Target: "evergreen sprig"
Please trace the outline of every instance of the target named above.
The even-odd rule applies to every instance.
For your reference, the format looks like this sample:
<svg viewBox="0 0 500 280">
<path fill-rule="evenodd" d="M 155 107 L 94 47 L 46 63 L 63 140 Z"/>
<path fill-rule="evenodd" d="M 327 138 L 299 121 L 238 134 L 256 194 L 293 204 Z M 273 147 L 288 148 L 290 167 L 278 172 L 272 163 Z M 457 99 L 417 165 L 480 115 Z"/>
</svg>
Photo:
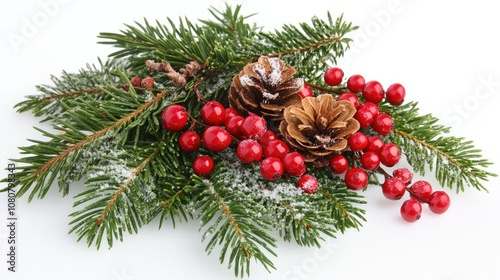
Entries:
<svg viewBox="0 0 500 280">
<path fill-rule="evenodd" d="M 191 164 L 196 155 L 182 152 L 177 144 L 179 133 L 163 130 L 160 123 L 161 112 L 169 105 L 179 103 L 185 106 L 193 118 L 198 118 L 203 99 L 219 101 L 227 105 L 228 90 L 234 77 L 243 66 L 263 55 L 278 57 L 294 67 L 299 75 L 318 91 L 339 94 L 345 87 L 326 89 L 321 76 L 327 65 L 335 63 L 349 47 L 349 33 L 357 28 L 340 17 L 335 20 L 329 12 L 325 21 L 314 16 L 311 22 L 284 26 L 281 30 L 267 31 L 254 24 L 247 23 L 248 16 L 241 15 L 241 6 L 226 6 L 225 10 L 210 9 L 213 18 L 193 23 L 187 17 L 176 22 L 167 18 L 168 26 L 156 21 L 154 25 L 146 21 L 127 26 L 121 33 L 100 33 L 101 43 L 114 45 L 118 50 L 97 66 L 88 65 L 77 73 L 64 73 L 59 77 L 52 77 L 53 84 L 36 87 L 42 94 L 29 96 L 15 107 L 21 112 L 29 111 L 53 125 L 51 131 L 36 128 L 44 138 L 31 140 L 32 145 L 20 148 L 22 157 L 15 159 L 18 195 L 29 194 L 28 199 L 43 198 L 55 183 L 63 195 L 69 194 L 72 182 L 83 181 L 83 189 L 75 195 L 70 231 L 91 245 L 102 246 L 104 241 L 111 247 L 116 240 L 122 241 L 125 232 L 134 233 L 160 215 L 159 226 L 170 219 L 174 227 L 180 222 L 196 219 L 201 222 L 200 229 L 207 253 L 219 251 L 219 261 L 233 268 L 237 276 L 249 275 L 251 261 L 255 260 L 268 270 L 275 268 L 270 256 L 276 256 L 277 239 L 270 232 L 275 231 L 282 240 L 304 246 L 321 246 L 323 240 L 351 228 L 359 229 L 365 220 L 362 205 L 367 202 L 360 194 L 347 189 L 342 179 L 325 168 L 308 170 L 318 179 L 321 186 L 315 195 L 306 195 L 296 187 L 297 179 L 287 178 L 272 182 L 262 179 L 258 166 L 241 164 L 232 152 L 213 153 L 203 148 L 198 153 L 211 155 L 216 162 L 216 168 L 208 179 L 193 174 Z M 397 126 L 387 139 L 397 143 L 416 172 L 423 174 L 429 169 L 434 170 L 441 185 L 463 191 L 468 185 L 478 189 L 487 189 L 482 185 L 493 173 L 485 170 L 491 163 L 483 158 L 470 141 L 446 135 L 449 129 L 438 124 L 438 120 L 430 115 L 420 115 L 415 102 L 397 107 L 381 105 L 382 110 L 392 115 Z M 164 72 L 151 73 L 144 64 L 146 60 L 167 61 L 176 69 L 194 60 L 202 65 L 202 69 L 183 87 L 175 87 Z M 155 85 L 152 89 L 134 87 L 129 79 L 134 75 L 154 77 Z M 376 183 L 376 175 L 370 179 Z"/>
<path fill-rule="evenodd" d="M 393 117 L 395 125 L 394 133 L 389 136 L 389 139 L 400 146 L 408 162 L 413 168 L 417 172 L 422 175 L 426 174 L 427 168 L 434 173 L 436 178 L 441 185 L 458 191 L 464 191 L 466 187 L 472 187 L 481 190 L 488 190 L 483 186 L 483 182 L 487 181 L 489 177 L 497 175 L 486 170 L 493 163 L 482 157 L 481 150 L 476 148 L 471 141 L 464 138 L 448 135 L 450 128 L 440 124 L 438 119 L 431 114 L 419 115 L 419 110 L 417 107 L 417 102 L 409 102 L 398 107 L 388 106 L 383 107 L 382 110 L 386 111 Z"/>
</svg>

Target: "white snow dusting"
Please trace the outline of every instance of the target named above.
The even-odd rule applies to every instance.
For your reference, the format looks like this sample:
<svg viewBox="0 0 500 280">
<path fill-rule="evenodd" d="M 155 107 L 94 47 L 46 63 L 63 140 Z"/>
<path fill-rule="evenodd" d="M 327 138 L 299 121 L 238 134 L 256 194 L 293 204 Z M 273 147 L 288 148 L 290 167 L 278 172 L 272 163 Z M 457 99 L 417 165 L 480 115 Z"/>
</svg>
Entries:
<svg viewBox="0 0 500 280">
<path fill-rule="evenodd" d="M 275 86 L 279 85 L 281 81 L 281 77 L 282 73 L 281 66 L 278 58 L 269 58 L 269 60 L 271 67 L 271 71 L 269 75 L 269 79 L 268 81 L 271 85 Z"/>
<path fill-rule="evenodd" d="M 240 82 L 242 86 L 252 85 L 256 84 L 254 82 L 249 75 L 242 75 L 240 78 Z"/>
<path fill-rule="evenodd" d="M 262 64 L 256 64 L 253 66 L 253 70 L 258 74 L 265 83 L 275 87 L 281 83 L 281 79 L 282 71 L 280 63 L 278 58 L 268 58 L 271 68 L 269 73 L 265 73 L 267 72 Z"/>
<path fill-rule="evenodd" d="M 279 95 L 279 93 L 276 93 L 272 94 L 267 91 L 264 91 L 262 94 L 263 97 L 267 100 L 275 100 Z"/>
</svg>

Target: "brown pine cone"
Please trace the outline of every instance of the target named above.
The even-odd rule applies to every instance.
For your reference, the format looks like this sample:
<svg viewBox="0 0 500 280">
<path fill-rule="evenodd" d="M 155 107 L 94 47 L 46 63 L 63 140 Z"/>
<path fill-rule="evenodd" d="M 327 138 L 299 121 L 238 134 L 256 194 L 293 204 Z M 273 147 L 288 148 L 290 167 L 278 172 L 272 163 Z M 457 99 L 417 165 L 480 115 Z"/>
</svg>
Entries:
<svg viewBox="0 0 500 280">
<path fill-rule="evenodd" d="M 296 72 L 294 68 L 290 66 L 285 66 L 284 62 L 278 58 L 262 56 L 257 62 L 246 65 L 242 71 L 234 77 L 229 92 L 229 102 L 230 106 L 238 111 L 240 115 L 245 116 L 251 113 L 259 115 L 264 117 L 268 123 L 277 123 L 275 130 L 271 125 L 270 129 L 277 131 L 279 123 L 283 117 L 283 109 L 289 106 L 300 103 L 301 98 L 298 93 L 302 90 L 304 83 L 302 79 L 292 77 Z"/>
<path fill-rule="evenodd" d="M 284 118 L 280 125 L 279 129 L 281 134 L 290 147 L 303 155 L 306 162 L 312 162 L 317 167 L 328 165 L 329 160 L 332 156 L 340 153 L 348 148 L 347 138 L 353 133 L 359 130 L 360 126 L 358 121 L 353 118 L 356 110 L 351 102 L 345 100 L 337 101 L 331 94 L 322 94 L 316 97 L 307 97 L 303 99 L 300 104 L 287 107 L 284 111 Z"/>
</svg>

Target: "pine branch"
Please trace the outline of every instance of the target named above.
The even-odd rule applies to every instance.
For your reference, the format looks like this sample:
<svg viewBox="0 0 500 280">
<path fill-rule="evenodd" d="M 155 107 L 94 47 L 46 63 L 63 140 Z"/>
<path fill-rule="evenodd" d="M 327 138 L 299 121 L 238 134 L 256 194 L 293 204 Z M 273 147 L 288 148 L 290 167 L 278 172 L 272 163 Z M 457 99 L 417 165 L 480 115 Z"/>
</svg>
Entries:
<svg viewBox="0 0 500 280">
<path fill-rule="evenodd" d="M 119 58 L 127 58 L 130 62 L 131 69 L 141 69 L 145 60 L 150 59 L 167 61 L 174 67 L 181 67 L 194 60 L 210 68 L 217 69 L 235 62 L 240 66 L 244 65 L 238 59 L 234 59 L 248 41 L 257 32 L 257 28 L 244 23 L 245 16 L 239 15 L 240 5 L 234 10 L 228 6 L 224 12 L 213 9 L 210 11 L 217 21 L 206 20 L 201 21 L 204 25 L 199 27 L 187 18 L 179 20 L 178 24 L 168 17 L 169 26 L 164 25 L 157 21 L 154 26 L 145 19 L 144 24 L 136 23 L 137 27 L 126 25 L 127 29 L 118 34 L 114 33 L 102 33 L 98 36 L 102 39 L 101 44 L 110 44 L 120 49 L 109 56 Z"/>
<path fill-rule="evenodd" d="M 286 241 L 291 241 L 292 237 L 299 246 L 315 246 L 320 247 L 321 241 L 324 240 L 322 234 L 324 234 L 330 237 L 335 237 L 335 221 L 329 217 L 329 212 L 325 209 L 312 206 L 315 201 L 304 195 L 306 199 L 303 201 L 292 201 L 288 202 L 280 201 L 275 208 L 275 225 L 281 237 Z"/>
<path fill-rule="evenodd" d="M 229 267 L 234 266 L 234 271 L 236 276 L 250 275 L 250 260 L 253 258 L 258 261 L 268 270 L 275 267 L 271 260 L 266 256 L 266 252 L 275 256 L 276 255 L 271 248 L 276 247 L 275 239 L 268 235 L 267 231 L 270 227 L 270 222 L 262 216 L 252 215 L 256 214 L 255 209 L 261 209 L 256 201 L 241 196 L 240 192 L 235 192 L 224 183 L 224 174 L 219 179 L 217 175 L 212 177 L 210 181 L 194 177 L 193 180 L 197 187 L 203 190 L 195 199 L 195 207 L 199 212 L 198 218 L 201 222 L 201 229 L 211 224 L 203 235 L 203 240 L 213 234 L 205 249 L 209 255 L 217 244 L 222 245 L 219 261 L 222 263 L 227 260 Z"/>
<path fill-rule="evenodd" d="M 344 21 L 343 15 L 334 20 L 329 12 L 326 21 L 313 16 L 310 24 L 306 23 L 301 23 L 297 26 L 293 25 L 284 25 L 281 31 L 277 31 L 266 33 L 260 32 L 258 37 L 251 49 L 255 52 L 254 57 L 258 57 L 258 54 L 267 53 L 268 56 L 278 56 L 288 64 L 293 65 L 297 71 L 299 76 L 306 77 L 312 82 L 323 82 L 320 75 L 327 64 L 336 63 L 338 57 L 342 57 L 352 40 L 347 37 L 348 33 L 357 29 L 357 27 Z"/>
<path fill-rule="evenodd" d="M 102 157 L 97 164 L 90 168 L 88 179 L 85 184 L 86 190 L 76 196 L 74 207 L 87 204 L 86 206 L 70 215 L 74 219 L 69 223 L 73 226 L 70 231 L 78 234 L 78 241 L 85 237 L 89 246 L 95 242 L 98 249 L 101 245 L 102 239 L 106 236 L 107 243 L 111 248 L 114 239 L 123 240 L 123 232 L 137 233 L 139 227 L 148 222 L 158 213 L 158 204 L 153 202 L 156 198 L 154 192 L 155 184 L 149 168 L 154 159 L 160 153 L 161 145 L 151 148 L 147 144 L 145 149 L 138 149 L 131 146 L 121 148 Z"/>
<path fill-rule="evenodd" d="M 27 99 L 19 103 L 14 107 L 20 112 L 32 111 L 35 116 L 46 116 L 45 121 L 50 119 L 50 116 L 60 116 L 63 112 L 61 106 L 61 102 L 66 102 L 76 97 L 86 100 L 93 99 L 105 101 L 108 96 L 104 93 L 102 89 L 109 85 L 117 86 L 121 79 L 115 70 L 119 62 L 115 60 L 109 60 L 104 63 L 99 59 L 99 66 L 87 65 L 86 68 L 80 69 L 78 73 L 69 73 L 65 71 L 62 73 L 61 77 L 51 76 L 51 79 L 54 85 L 41 85 L 36 87 L 42 94 L 27 96 Z"/>
<path fill-rule="evenodd" d="M 343 181 L 340 177 L 330 175 L 328 170 L 322 175 L 317 176 L 320 180 L 322 188 L 320 189 L 321 199 L 327 201 L 326 207 L 330 214 L 331 219 L 335 219 L 335 227 L 343 233 L 349 228 L 353 228 L 358 229 L 362 226 L 362 222 L 366 222 L 365 216 L 365 210 L 359 207 L 359 206 L 367 203 L 361 195 L 348 189 Z"/>
<path fill-rule="evenodd" d="M 123 110 L 123 104 L 118 101 L 120 113 L 129 113 L 120 118 L 107 119 L 113 116 L 113 114 L 106 114 L 105 120 L 102 119 L 102 111 L 110 113 L 97 100 L 93 100 L 98 104 L 88 104 L 84 110 L 71 111 L 66 115 L 74 120 L 66 120 L 53 118 L 58 124 L 54 125 L 54 129 L 63 131 L 62 135 L 42 131 L 43 135 L 52 139 L 46 142 L 34 141 L 37 145 L 21 148 L 25 152 L 36 156 L 20 160 L 13 160 L 17 162 L 27 163 L 28 165 L 18 167 L 20 178 L 18 182 L 21 186 L 18 192 L 20 196 L 32 189 L 28 199 L 30 202 L 37 193 L 39 198 L 43 198 L 58 174 L 72 172 L 67 170 L 71 165 L 70 162 L 80 155 L 82 150 L 91 143 L 103 137 L 109 133 L 116 134 L 121 131 L 127 131 L 132 129 L 138 125 L 133 123 L 142 114 L 150 116 L 151 111 L 155 109 L 158 105 L 169 93 L 165 91 L 160 93 L 155 97 L 149 101 L 137 107 L 131 107 L 130 110 Z M 102 89 L 108 94 L 116 97 L 112 91 Z M 67 193 L 67 186 L 60 186 L 65 194 Z M 88 135 L 82 132 L 86 130 L 93 132 Z M 122 90 L 114 89 L 124 96 Z M 122 141 L 127 139 L 125 132 Z M 108 102 L 109 107 L 114 102 Z M 99 115 L 98 119 L 92 118 Z M 128 106 L 133 105 L 128 102 Z"/>
<path fill-rule="evenodd" d="M 161 209 L 161 217 L 159 227 L 161 228 L 164 221 L 170 218 L 175 229 L 176 224 L 176 220 L 180 222 L 193 218 L 194 209 L 193 208 L 194 201 L 192 191 L 192 183 L 190 177 L 192 174 L 192 162 L 193 158 L 180 152 L 176 139 L 177 135 L 173 134 L 163 142 L 160 156 L 155 158 L 155 162 L 151 165 L 154 173 L 158 179 L 157 184 L 160 190 L 157 192 L 159 204 Z"/>
<path fill-rule="evenodd" d="M 394 120 L 395 126 L 394 132 L 389 137 L 389 139 L 400 146 L 408 162 L 414 170 L 422 175 L 425 174 L 427 168 L 435 173 L 435 177 L 441 185 L 452 189 L 455 188 L 457 192 L 464 191 L 466 186 L 473 187 L 479 190 L 487 190 L 483 185 L 483 181 L 488 181 L 490 177 L 498 175 L 486 170 L 492 163 L 485 159 L 481 155 L 481 150 L 475 148 L 472 141 L 466 141 L 465 138 L 446 135 L 449 131 L 449 128 L 438 124 L 438 119 L 430 114 L 420 116 L 416 102 L 410 102 L 406 104 L 398 107 L 384 106 L 382 110 L 390 113 Z"/>
</svg>

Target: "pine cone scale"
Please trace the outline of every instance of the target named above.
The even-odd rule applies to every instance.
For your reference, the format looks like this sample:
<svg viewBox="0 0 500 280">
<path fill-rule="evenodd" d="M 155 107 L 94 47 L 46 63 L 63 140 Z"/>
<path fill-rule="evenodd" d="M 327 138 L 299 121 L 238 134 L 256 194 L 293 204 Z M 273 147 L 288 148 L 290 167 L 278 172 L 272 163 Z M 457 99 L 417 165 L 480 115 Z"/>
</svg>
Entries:
<svg viewBox="0 0 500 280">
<path fill-rule="evenodd" d="M 305 112 L 297 107 L 290 107 L 289 114 L 290 117 L 298 119 L 302 124 L 307 125 L 314 126 L 316 125 L 314 120 L 312 117 L 314 116 L 309 115 Z"/>
</svg>

